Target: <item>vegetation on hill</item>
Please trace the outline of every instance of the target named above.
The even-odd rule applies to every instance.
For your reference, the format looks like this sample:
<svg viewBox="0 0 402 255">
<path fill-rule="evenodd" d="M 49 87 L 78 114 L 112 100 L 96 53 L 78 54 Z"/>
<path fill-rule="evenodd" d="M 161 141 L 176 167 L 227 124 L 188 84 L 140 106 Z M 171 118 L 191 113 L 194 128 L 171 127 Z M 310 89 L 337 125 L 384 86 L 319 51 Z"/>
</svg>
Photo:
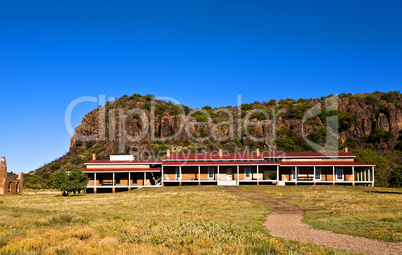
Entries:
<svg viewBox="0 0 402 255">
<path fill-rule="evenodd" d="M 40 188 L 51 187 L 51 175 L 62 167 L 69 168 L 75 166 L 83 167 L 84 162 L 89 161 L 93 152 L 100 159 L 107 159 L 110 154 L 121 153 L 134 153 L 137 158 L 163 158 L 168 148 L 174 152 L 196 152 L 215 151 L 221 148 L 226 152 L 245 151 L 254 151 L 257 147 L 262 151 L 315 151 L 305 139 L 320 146 L 329 145 L 332 150 L 342 150 L 346 147 L 359 155 L 358 159 L 375 164 L 379 164 L 376 174 L 377 184 L 387 185 L 390 172 L 401 162 L 402 144 L 402 95 L 397 91 L 391 91 L 386 93 L 376 92 L 369 94 L 339 94 L 337 108 L 317 108 L 318 105 L 324 106 L 331 101 L 332 95 L 314 99 L 292 99 L 270 100 L 263 102 L 243 103 L 240 108 L 231 106 L 216 108 L 205 106 L 200 109 L 192 109 L 186 106 L 154 99 L 153 95 L 140 95 L 124 96 L 92 111 L 85 116 L 76 131 L 67 154 L 24 176 L 27 188 Z M 133 138 L 140 137 L 138 140 L 122 139 L 119 132 L 124 114 L 125 133 Z M 78 135 L 93 135 L 99 137 L 94 140 L 79 140 Z M 172 139 L 165 139 L 174 135 L 181 128 L 181 133 Z M 105 128 L 104 133 L 100 132 L 100 124 Z M 338 126 L 333 120 L 334 116 L 338 118 Z M 304 120 L 307 111 L 312 115 Z M 104 121 L 98 121 L 104 115 Z M 336 128 L 340 133 L 336 137 Z M 118 147 L 122 142 L 124 147 Z M 365 156 L 368 152 L 372 156 Z M 153 110 L 154 116 L 150 115 Z"/>
</svg>

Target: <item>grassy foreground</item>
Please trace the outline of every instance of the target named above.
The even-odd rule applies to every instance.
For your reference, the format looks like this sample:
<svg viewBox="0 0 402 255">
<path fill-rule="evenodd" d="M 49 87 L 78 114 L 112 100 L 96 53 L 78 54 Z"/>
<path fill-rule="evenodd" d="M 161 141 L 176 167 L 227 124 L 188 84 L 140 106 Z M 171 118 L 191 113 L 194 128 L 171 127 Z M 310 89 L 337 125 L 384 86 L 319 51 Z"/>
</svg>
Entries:
<svg viewBox="0 0 402 255">
<path fill-rule="evenodd" d="M 62 197 L 58 193 L 32 193 L 25 191 L 24 195 L 8 195 L 0 198 L 0 254 L 7 254 L 161 254 L 196 253 L 209 254 L 344 254 L 324 247 L 283 240 L 270 236 L 262 224 L 269 211 L 269 207 L 263 203 L 247 199 L 239 195 L 229 192 L 223 187 L 211 186 L 172 187 L 145 189 L 113 194 L 89 194 L 66 197 Z"/>
<path fill-rule="evenodd" d="M 334 232 L 357 236 L 361 236 L 384 241 L 397 242 L 402 242 L 402 189 L 341 186 L 287 186 L 283 187 L 269 186 L 239 186 L 243 190 L 274 198 L 280 199 L 290 204 L 297 206 L 302 209 L 306 210 L 303 221 L 311 225 L 315 228 L 329 230 Z"/>
</svg>

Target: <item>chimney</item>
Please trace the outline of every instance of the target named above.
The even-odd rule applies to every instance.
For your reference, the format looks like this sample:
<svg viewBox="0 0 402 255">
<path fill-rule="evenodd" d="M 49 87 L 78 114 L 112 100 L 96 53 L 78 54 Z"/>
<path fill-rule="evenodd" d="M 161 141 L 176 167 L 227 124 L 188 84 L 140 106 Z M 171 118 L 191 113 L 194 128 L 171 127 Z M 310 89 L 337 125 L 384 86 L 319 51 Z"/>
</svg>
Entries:
<svg viewBox="0 0 402 255">
<path fill-rule="evenodd" d="M 171 156 L 170 153 L 170 149 L 167 149 L 166 152 L 166 157 L 170 157 Z"/>
<path fill-rule="evenodd" d="M 96 154 L 94 154 L 96 153 L 92 154 L 92 160 L 96 160 Z"/>
<path fill-rule="evenodd" d="M 345 147 L 344 150 L 344 152 L 348 153 L 348 147 Z"/>
<path fill-rule="evenodd" d="M 223 152 L 222 154 L 222 149 L 219 149 L 219 157 L 223 157 L 222 156 Z"/>
<path fill-rule="evenodd" d="M 5 157 L 3 157 L 5 156 L 1 157 L 0 169 L 3 171 L 7 172 L 7 165 Z"/>
<path fill-rule="evenodd" d="M 256 150 L 256 156 L 259 157 L 260 155 L 260 151 L 258 147 Z"/>
<path fill-rule="evenodd" d="M 18 177 L 19 180 L 22 181 L 23 181 L 23 173 L 21 172 L 19 172 Z"/>
</svg>

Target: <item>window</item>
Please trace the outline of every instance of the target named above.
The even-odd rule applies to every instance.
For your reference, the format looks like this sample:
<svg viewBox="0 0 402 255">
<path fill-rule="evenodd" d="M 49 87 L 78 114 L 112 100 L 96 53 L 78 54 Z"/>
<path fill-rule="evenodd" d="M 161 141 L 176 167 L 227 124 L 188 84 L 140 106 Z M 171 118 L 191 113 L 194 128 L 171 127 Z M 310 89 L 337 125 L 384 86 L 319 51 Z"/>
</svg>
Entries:
<svg viewBox="0 0 402 255">
<path fill-rule="evenodd" d="M 251 171 L 250 167 L 245 167 L 245 178 L 251 178 Z"/>
<path fill-rule="evenodd" d="M 343 168 L 341 167 L 337 167 L 336 170 L 336 180 L 343 180 Z"/>
<path fill-rule="evenodd" d="M 213 179 L 214 177 L 214 168 L 212 167 L 208 167 L 208 177 L 209 179 Z"/>
<path fill-rule="evenodd" d="M 181 178 L 180 168 L 178 167 L 176 167 L 176 179 L 178 180 L 182 179 Z"/>
<path fill-rule="evenodd" d="M 297 179 L 296 175 L 297 177 L 297 168 L 295 167 L 293 168 L 292 169 L 292 180 L 296 180 Z"/>
<path fill-rule="evenodd" d="M 315 175 L 314 179 L 317 180 L 321 180 L 321 168 L 319 167 L 318 166 L 315 170 Z"/>
</svg>

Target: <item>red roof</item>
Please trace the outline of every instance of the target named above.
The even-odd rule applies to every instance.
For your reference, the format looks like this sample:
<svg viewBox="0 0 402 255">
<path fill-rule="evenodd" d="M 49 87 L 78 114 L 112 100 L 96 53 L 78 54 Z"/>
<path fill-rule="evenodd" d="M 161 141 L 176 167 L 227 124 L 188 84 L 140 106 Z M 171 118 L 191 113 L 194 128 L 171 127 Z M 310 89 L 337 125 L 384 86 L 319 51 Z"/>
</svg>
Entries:
<svg viewBox="0 0 402 255">
<path fill-rule="evenodd" d="M 248 161 L 242 160 L 244 161 L 165 161 L 162 166 L 179 166 L 177 165 L 186 166 L 207 166 L 226 165 L 232 166 L 241 165 L 277 165 L 280 163 L 278 162 L 270 162 L 261 160 L 259 161 Z"/>
<path fill-rule="evenodd" d="M 281 166 L 375 166 L 375 165 L 358 162 L 350 161 L 288 161 L 286 162 L 279 162 Z"/>
<path fill-rule="evenodd" d="M 169 157 L 164 158 L 164 161 L 186 161 L 190 160 L 192 161 L 196 160 L 201 161 L 222 160 L 261 160 L 263 159 L 261 155 L 257 157 L 255 153 L 223 153 L 221 158 L 218 153 L 176 153 L 178 154 L 173 154 Z"/>
<path fill-rule="evenodd" d="M 88 168 L 84 169 L 83 168 L 83 172 L 160 172 L 161 170 L 161 168 Z"/>
<path fill-rule="evenodd" d="M 170 161 L 203 161 L 226 160 L 262 160 L 265 158 L 330 158 L 347 157 L 352 158 L 356 156 L 352 153 L 340 152 L 327 152 L 323 153 L 319 152 L 305 152 L 277 153 L 270 153 L 264 152 L 257 156 L 256 153 L 223 153 L 221 158 L 217 153 L 182 153 L 172 154 L 168 157 L 164 158 L 163 162 Z"/>
<path fill-rule="evenodd" d="M 117 160 L 112 161 L 108 160 L 93 160 L 86 163 L 84 164 L 162 164 L 162 160 L 127 160 L 123 161 Z"/>
<path fill-rule="evenodd" d="M 348 157 L 354 157 L 356 156 L 352 153 L 348 152 L 291 152 L 283 153 L 279 152 L 275 153 L 270 153 L 264 152 L 262 154 L 264 158 L 327 158 Z"/>
</svg>

